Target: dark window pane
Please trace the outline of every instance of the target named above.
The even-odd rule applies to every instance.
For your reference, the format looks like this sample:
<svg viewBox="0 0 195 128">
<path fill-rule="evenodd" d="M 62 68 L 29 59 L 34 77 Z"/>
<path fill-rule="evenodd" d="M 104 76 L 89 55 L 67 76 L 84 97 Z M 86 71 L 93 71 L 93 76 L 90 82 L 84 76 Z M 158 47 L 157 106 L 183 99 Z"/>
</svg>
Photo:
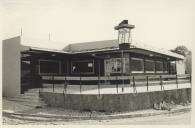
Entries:
<svg viewBox="0 0 195 128">
<path fill-rule="evenodd" d="M 59 62 L 55 61 L 47 61 L 41 60 L 40 63 L 40 73 L 56 73 L 54 74 L 59 73 Z"/>
<path fill-rule="evenodd" d="M 143 59 L 141 59 L 131 58 L 131 70 L 134 71 L 144 71 L 144 66 Z"/>
<path fill-rule="evenodd" d="M 164 67 L 163 65 L 164 68 L 164 70 L 167 74 L 168 70 L 168 63 L 166 62 L 164 62 Z"/>
<path fill-rule="evenodd" d="M 146 72 L 149 71 L 150 71 L 154 72 L 155 70 L 155 65 L 154 61 L 150 60 L 146 60 L 145 63 L 145 68 Z"/>
<path fill-rule="evenodd" d="M 176 67 L 175 62 L 171 62 L 170 65 L 170 70 L 172 74 L 175 74 L 176 72 Z"/>
<path fill-rule="evenodd" d="M 155 65 L 156 71 L 163 71 L 163 63 L 164 62 L 156 61 Z"/>
</svg>

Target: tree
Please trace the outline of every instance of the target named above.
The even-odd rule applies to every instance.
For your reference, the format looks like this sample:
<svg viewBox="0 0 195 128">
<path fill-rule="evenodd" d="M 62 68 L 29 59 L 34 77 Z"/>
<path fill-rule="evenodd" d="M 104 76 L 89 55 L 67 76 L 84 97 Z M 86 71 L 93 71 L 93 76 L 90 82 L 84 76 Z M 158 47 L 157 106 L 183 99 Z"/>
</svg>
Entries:
<svg viewBox="0 0 195 128">
<path fill-rule="evenodd" d="M 170 51 L 183 55 L 184 55 L 185 59 L 185 73 L 187 74 L 191 74 L 192 70 L 192 55 L 190 50 L 187 50 L 189 49 L 185 46 L 181 45 L 182 46 L 178 46 L 173 50 Z"/>
<path fill-rule="evenodd" d="M 178 46 L 173 50 L 170 51 L 180 54 L 184 56 L 187 56 L 190 52 L 186 46 L 180 45 L 182 46 Z"/>
</svg>

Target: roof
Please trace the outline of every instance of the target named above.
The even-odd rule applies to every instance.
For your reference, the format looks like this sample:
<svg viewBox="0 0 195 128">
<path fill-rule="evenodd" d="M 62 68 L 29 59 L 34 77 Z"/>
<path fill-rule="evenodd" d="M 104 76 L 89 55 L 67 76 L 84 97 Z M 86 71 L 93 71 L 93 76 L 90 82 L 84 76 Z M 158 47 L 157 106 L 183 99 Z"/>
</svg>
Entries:
<svg viewBox="0 0 195 128">
<path fill-rule="evenodd" d="M 116 40 L 107 40 L 103 41 L 99 41 L 91 42 L 80 43 L 70 44 L 62 50 L 64 51 L 76 53 L 79 52 L 94 51 L 99 51 L 113 49 L 111 50 L 115 49 L 118 49 L 118 41 Z"/>
<path fill-rule="evenodd" d="M 130 24 L 128 24 L 128 20 L 123 20 L 119 25 L 115 27 L 115 30 L 118 30 L 122 28 L 127 28 L 131 29 L 135 28 L 135 26 Z"/>
<path fill-rule="evenodd" d="M 119 48 L 118 41 L 116 40 L 105 40 L 103 41 L 88 42 L 82 43 L 70 44 L 66 47 L 63 50 L 63 51 L 75 53 L 93 52 L 103 51 L 112 50 L 118 50 Z M 145 50 L 157 53 L 168 56 L 180 59 L 184 59 L 184 56 L 181 55 L 170 51 L 165 49 L 159 48 L 154 47 L 140 42 L 133 41 L 133 42 L 130 47 L 130 49 L 136 48 L 141 50 Z"/>
<path fill-rule="evenodd" d="M 137 48 L 150 51 L 158 53 L 169 56 L 174 57 L 180 59 L 184 59 L 184 56 L 170 51 L 162 48 L 157 48 L 146 44 L 139 42 L 135 42 L 135 40 L 133 44 L 132 44 L 134 48 Z"/>
<path fill-rule="evenodd" d="M 22 43 L 26 43 L 31 42 L 29 43 L 34 44 L 36 43 L 43 44 L 42 47 L 43 48 L 35 46 L 29 46 L 31 50 L 38 50 L 51 52 L 62 53 L 72 54 L 77 53 L 93 52 L 108 51 L 115 50 L 119 50 L 118 40 L 111 40 L 97 41 L 81 43 L 76 43 L 65 46 L 65 43 L 58 43 L 51 41 L 46 41 L 47 44 L 48 42 L 51 44 L 49 48 L 48 46 L 49 45 L 44 44 L 45 41 L 39 40 L 38 41 L 34 39 L 33 40 L 28 38 L 22 38 Z M 184 59 L 184 56 L 181 55 L 176 53 L 171 52 L 171 51 L 160 48 L 157 48 L 140 42 L 132 41 L 132 44 L 130 45 L 130 49 L 136 48 L 141 50 L 145 50 L 157 53 L 168 56 L 180 59 Z M 46 48 L 47 46 L 48 48 Z"/>
</svg>

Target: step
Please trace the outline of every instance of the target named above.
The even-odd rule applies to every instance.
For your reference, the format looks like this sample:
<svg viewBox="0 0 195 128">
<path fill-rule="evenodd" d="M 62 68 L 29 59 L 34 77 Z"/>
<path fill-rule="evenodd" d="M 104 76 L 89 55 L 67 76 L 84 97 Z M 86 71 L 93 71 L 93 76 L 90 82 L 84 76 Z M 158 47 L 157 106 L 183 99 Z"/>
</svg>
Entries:
<svg viewBox="0 0 195 128">
<path fill-rule="evenodd" d="M 30 107 L 34 107 L 41 106 L 41 107 L 48 106 L 44 103 L 35 103 L 37 104 L 33 103 L 29 103 L 23 102 L 24 103 L 20 102 L 19 104 Z"/>
<path fill-rule="evenodd" d="M 39 96 L 27 95 L 23 95 L 19 96 L 12 97 L 10 98 L 14 98 L 27 99 L 37 99 L 37 100 L 41 98 Z"/>
<path fill-rule="evenodd" d="M 39 96 L 39 93 L 31 92 L 25 92 L 24 95 L 33 96 Z"/>
<path fill-rule="evenodd" d="M 38 106 L 46 106 L 45 102 L 42 100 L 35 100 L 31 101 L 33 100 L 28 101 L 30 100 L 25 100 L 17 98 L 7 98 L 7 100 L 16 102 L 17 103 L 22 105 L 35 107 Z"/>
<path fill-rule="evenodd" d="M 37 100 L 42 98 L 38 96 L 40 95 L 33 95 L 35 96 L 31 95 L 19 95 L 21 96 L 9 97 L 11 98 L 15 98 L 28 99 L 37 99 Z"/>
<path fill-rule="evenodd" d="M 27 99 L 23 98 L 6 98 L 11 101 L 22 102 L 29 102 L 33 103 L 44 102 L 42 99 L 31 99 L 25 98 Z"/>
<path fill-rule="evenodd" d="M 40 89 L 27 89 L 29 90 L 25 92 L 37 92 L 38 94 L 39 90 Z"/>
</svg>

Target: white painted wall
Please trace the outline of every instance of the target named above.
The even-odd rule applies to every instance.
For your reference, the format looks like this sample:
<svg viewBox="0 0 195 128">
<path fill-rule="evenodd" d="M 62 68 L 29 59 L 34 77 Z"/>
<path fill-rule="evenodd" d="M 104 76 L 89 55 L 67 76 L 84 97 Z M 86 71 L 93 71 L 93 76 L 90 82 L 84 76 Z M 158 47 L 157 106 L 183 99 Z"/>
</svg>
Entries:
<svg viewBox="0 0 195 128">
<path fill-rule="evenodd" d="M 5 96 L 10 97 L 15 96 L 20 94 L 21 86 L 21 64 L 20 55 L 20 51 L 26 49 L 26 47 L 22 46 L 21 43 L 21 37 L 19 36 L 17 37 L 12 38 L 4 40 L 3 39 L 2 52 L 2 76 L 3 92 L 3 96 Z"/>
<path fill-rule="evenodd" d="M 176 62 L 176 66 L 177 74 L 185 74 L 185 65 L 184 60 L 179 60 L 177 61 Z"/>
<path fill-rule="evenodd" d="M 2 78 L 3 82 L 3 96 L 14 96 L 18 94 L 20 94 L 20 75 L 21 77 L 20 70 L 20 37 L 15 37 L 10 39 L 4 40 L 3 40 L 2 59 L 2 70 L 3 74 Z"/>
</svg>

